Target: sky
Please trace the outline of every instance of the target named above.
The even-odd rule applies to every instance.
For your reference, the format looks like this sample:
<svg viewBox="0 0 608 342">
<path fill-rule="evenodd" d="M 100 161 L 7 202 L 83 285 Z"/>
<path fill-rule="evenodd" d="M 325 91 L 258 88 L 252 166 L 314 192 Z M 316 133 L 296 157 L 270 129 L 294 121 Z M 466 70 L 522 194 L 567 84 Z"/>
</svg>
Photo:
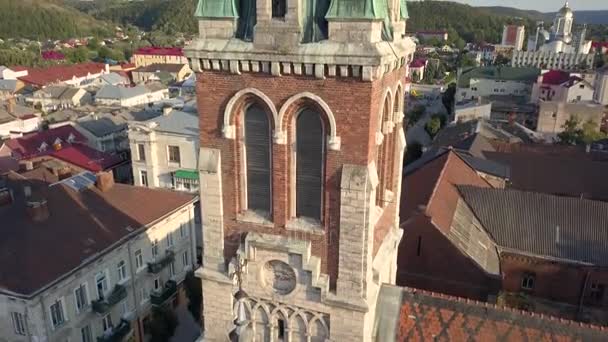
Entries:
<svg viewBox="0 0 608 342">
<path fill-rule="evenodd" d="M 468 4 L 472 6 L 498 6 L 513 7 L 523 9 L 537 10 L 543 12 L 556 12 L 562 7 L 565 1 L 559 0 L 452 0 L 458 2 Z M 579 10 L 594 10 L 601 9 L 608 10 L 608 0 L 570 0 L 569 5 L 574 11 Z"/>
</svg>

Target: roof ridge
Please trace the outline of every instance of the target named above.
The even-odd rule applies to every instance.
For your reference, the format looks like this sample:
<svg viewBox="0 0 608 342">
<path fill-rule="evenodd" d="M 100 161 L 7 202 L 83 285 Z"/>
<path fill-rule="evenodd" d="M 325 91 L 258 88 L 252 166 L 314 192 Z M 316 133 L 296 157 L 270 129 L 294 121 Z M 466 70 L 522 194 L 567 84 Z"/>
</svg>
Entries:
<svg viewBox="0 0 608 342">
<path fill-rule="evenodd" d="M 484 302 L 467 298 L 454 296 L 443 293 L 436 292 L 410 287 L 402 287 L 403 290 L 411 294 L 421 294 L 429 297 L 449 300 L 470 305 L 492 309 L 505 312 L 511 312 L 535 318 L 544 319 L 558 323 L 570 325 L 576 325 L 582 328 L 586 328 L 601 331 L 608 331 L 608 327 L 581 322 L 541 313 L 501 306 L 492 303 Z"/>
<path fill-rule="evenodd" d="M 447 157 L 437 178 L 434 183 L 433 190 L 430 195 L 425 208 L 425 212 L 427 212 L 429 205 L 433 200 L 437 191 L 440 182 L 444 175 L 447 168 L 447 163 L 448 165 L 450 157 L 452 150 L 453 149 L 448 149 L 447 152 Z M 417 170 L 420 171 L 420 169 Z M 438 159 L 433 159 L 436 160 Z"/>
</svg>

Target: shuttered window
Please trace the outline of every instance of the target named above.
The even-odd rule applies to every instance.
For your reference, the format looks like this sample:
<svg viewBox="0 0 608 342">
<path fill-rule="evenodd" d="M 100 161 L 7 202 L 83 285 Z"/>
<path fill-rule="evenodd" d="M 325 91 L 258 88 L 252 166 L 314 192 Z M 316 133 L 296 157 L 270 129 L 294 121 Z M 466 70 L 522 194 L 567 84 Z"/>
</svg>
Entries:
<svg viewBox="0 0 608 342">
<path fill-rule="evenodd" d="M 297 118 L 296 130 L 296 216 L 313 218 L 319 220 L 321 219 L 322 192 L 324 149 L 325 139 L 321 119 L 318 113 L 308 109 L 304 109 Z"/>
<path fill-rule="evenodd" d="M 245 117 L 245 137 L 246 159 L 247 183 L 247 197 L 248 209 L 258 211 L 269 213 L 271 206 L 271 159 L 270 128 L 268 116 L 260 107 L 253 105 L 246 110 Z"/>
</svg>

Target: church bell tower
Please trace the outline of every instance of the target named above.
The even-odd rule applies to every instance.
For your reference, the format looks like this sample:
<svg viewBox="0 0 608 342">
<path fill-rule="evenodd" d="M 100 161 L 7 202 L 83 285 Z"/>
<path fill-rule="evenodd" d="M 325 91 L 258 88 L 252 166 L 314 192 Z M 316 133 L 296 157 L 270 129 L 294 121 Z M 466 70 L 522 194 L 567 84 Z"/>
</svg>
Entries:
<svg viewBox="0 0 608 342">
<path fill-rule="evenodd" d="M 377 292 L 381 284 L 395 282 L 397 249 L 402 235 L 398 225 L 402 166 L 405 143 L 403 120 L 405 72 L 416 47 L 405 34 L 407 11 L 405 0 L 199 0 L 196 11 L 200 34 L 184 51 L 197 76 L 197 100 L 200 119 L 200 145 L 199 166 L 203 248 L 202 266 L 195 273 L 202 280 L 204 335 L 205 341 L 373 341 Z"/>
</svg>

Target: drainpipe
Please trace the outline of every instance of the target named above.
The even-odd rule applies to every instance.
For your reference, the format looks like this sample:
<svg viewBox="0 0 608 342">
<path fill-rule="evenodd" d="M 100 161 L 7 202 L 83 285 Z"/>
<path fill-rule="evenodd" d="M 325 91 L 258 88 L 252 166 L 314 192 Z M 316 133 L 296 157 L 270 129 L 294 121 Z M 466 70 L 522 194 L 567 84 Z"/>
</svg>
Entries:
<svg viewBox="0 0 608 342">
<path fill-rule="evenodd" d="M 577 316 L 579 316 L 582 310 L 583 303 L 586 290 L 590 276 L 591 271 L 587 271 L 585 278 L 585 279 L 579 300 L 579 303 L 577 312 Z"/>
<path fill-rule="evenodd" d="M 43 296 L 41 293 L 40 298 L 40 303 L 42 312 L 43 320 L 43 325 L 45 328 L 47 338 L 50 340 L 50 336 L 51 336 L 49 329 L 48 323 L 50 322 L 49 317 L 48 317 L 45 304 L 43 300 Z"/>
<path fill-rule="evenodd" d="M 127 244 L 127 249 L 129 261 L 131 277 L 131 285 L 133 294 L 134 304 L 134 310 L 135 318 L 134 320 L 136 323 L 140 338 L 144 339 L 143 338 L 143 333 L 141 329 L 140 321 L 138 296 L 136 284 L 136 270 L 134 269 L 134 265 L 132 251 L 132 245 L 133 241 L 131 239 Z"/>
</svg>

